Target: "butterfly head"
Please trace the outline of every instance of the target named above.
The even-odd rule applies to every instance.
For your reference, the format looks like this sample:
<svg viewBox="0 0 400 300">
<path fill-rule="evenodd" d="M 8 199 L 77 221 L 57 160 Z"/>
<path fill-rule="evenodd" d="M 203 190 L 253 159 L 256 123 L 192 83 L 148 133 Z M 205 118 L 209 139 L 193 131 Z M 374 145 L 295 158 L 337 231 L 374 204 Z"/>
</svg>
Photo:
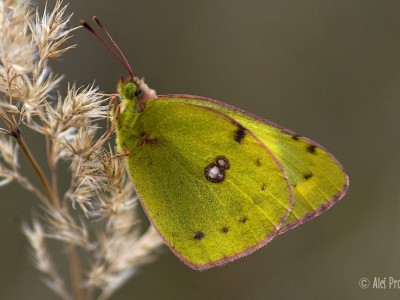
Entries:
<svg viewBox="0 0 400 300">
<path fill-rule="evenodd" d="M 121 97 L 123 102 L 131 102 L 138 105 L 139 109 L 144 107 L 146 102 L 157 98 L 157 94 L 154 90 L 149 88 L 143 80 L 136 77 L 130 77 L 132 76 L 126 77 L 122 76 L 119 82 L 118 91 Z"/>
</svg>

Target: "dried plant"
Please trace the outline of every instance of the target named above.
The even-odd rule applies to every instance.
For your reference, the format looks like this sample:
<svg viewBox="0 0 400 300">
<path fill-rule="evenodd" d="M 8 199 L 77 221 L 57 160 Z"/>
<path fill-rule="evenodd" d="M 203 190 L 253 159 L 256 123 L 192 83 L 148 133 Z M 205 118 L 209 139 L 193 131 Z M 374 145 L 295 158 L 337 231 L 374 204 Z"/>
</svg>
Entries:
<svg viewBox="0 0 400 300">
<path fill-rule="evenodd" d="M 113 151 L 103 148 L 109 136 L 96 124 L 108 122 L 107 97 L 91 84 L 82 89 L 70 84 L 65 97 L 56 89 L 62 78 L 53 74 L 49 67 L 49 60 L 60 56 L 75 45 L 65 46 L 75 28 L 67 28 L 71 15 L 66 14 L 66 7 L 61 0 L 57 0 L 52 10 L 45 9 L 43 14 L 32 10 L 27 0 L 0 0 L 0 187 L 15 181 L 40 201 L 41 210 L 34 215 L 31 225 L 23 224 L 23 230 L 31 246 L 34 264 L 43 275 L 45 283 L 63 299 L 107 299 L 132 275 L 139 266 L 154 260 L 154 252 L 161 244 L 161 239 L 151 226 L 142 234 L 138 227 L 138 218 L 135 212 L 137 200 L 121 159 L 112 159 Z M 39 165 L 23 137 L 32 130 L 45 142 L 47 165 Z M 61 243 L 69 265 L 72 281 L 71 286 L 67 285 L 66 275 L 59 272 L 49 246 L 53 242 Z M 33 180 L 23 175 L 26 166 L 19 166 L 18 152 L 24 154 L 38 176 L 40 186 Z M 70 173 L 68 190 L 60 192 L 58 174 Z"/>
</svg>

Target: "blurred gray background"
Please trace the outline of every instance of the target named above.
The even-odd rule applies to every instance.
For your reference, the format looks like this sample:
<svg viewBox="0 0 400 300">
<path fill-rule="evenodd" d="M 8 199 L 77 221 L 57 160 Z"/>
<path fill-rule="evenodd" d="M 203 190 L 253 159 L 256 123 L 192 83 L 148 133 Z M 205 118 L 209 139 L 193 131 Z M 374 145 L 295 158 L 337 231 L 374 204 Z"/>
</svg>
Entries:
<svg viewBox="0 0 400 300">
<path fill-rule="evenodd" d="M 313 0 L 284 1 L 280 0 L 228 1 L 156 1 L 152 0 L 118 1 L 82 1 L 72 0 L 67 11 L 74 13 L 72 27 L 82 18 L 89 19 L 93 14 L 101 17 L 139 75 L 145 76 L 147 83 L 159 93 L 186 93 L 218 99 L 247 110 L 309 137 L 325 146 L 342 162 L 350 176 L 350 188 L 347 196 L 327 213 L 279 237 L 267 246 L 247 257 L 222 267 L 203 272 L 194 271 L 182 264 L 166 247 L 155 263 L 144 267 L 112 299 L 269 299 L 273 298 L 296 299 L 399 299 L 400 289 L 360 289 L 360 278 L 393 277 L 400 280 L 400 157 L 399 121 L 400 101 L 400 2 L 368 0 L 329 1 Z M 1 189 L 0 197 L 0 299 L 55 299 L 54 295 L 41 283 L 40 275 L 30 264 L 26 241 L 20 230 L 21 222 L 29 219 L 37 201 L 15 184 Z M 66 75 L 66 80 L 84 86 L 95 81 L 104 92 L 114 93 L 118 77 L 125 72 L 112 56 L 99 46 L 98 42 L 84 30 L 77 30 L 73 42 L 79 46 L 52 64 L 55 72 Z M 44 8 L 44 1 L 38 1 L 40 8 Z"/>
</svg>

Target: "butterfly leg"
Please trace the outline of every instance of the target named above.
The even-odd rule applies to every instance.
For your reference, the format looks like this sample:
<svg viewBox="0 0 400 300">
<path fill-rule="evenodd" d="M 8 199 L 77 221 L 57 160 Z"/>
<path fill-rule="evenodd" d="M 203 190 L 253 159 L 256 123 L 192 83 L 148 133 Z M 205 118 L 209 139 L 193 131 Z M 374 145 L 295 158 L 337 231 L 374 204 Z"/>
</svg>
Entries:
<svg viewBox="0 0 400 300">
<path fill-rule="evenodd" d="M 111 124 L 109 121 L 107 124 L 107 131 L 102 135 L 98 141 L 96 147 L 95 145 L 95 150 L 96 150 L 103 147 L 105 143 L 113 133 L 115 129 L 115 126 L 116 118 L 120 112 L 120 106 L 118 102 L 118 94 L 111 94 L 111 98 L 107 109 L 107 115 L 109 115 L 111 120 Z"/>
<path fill-rule="evenodd" d="M 122 157 L 129 156 L 130 154 L 128 150 L 125 150 L 124 153 L 120 153 L 112 156 L 111 159 L 119 158 Z"/>
</svg>

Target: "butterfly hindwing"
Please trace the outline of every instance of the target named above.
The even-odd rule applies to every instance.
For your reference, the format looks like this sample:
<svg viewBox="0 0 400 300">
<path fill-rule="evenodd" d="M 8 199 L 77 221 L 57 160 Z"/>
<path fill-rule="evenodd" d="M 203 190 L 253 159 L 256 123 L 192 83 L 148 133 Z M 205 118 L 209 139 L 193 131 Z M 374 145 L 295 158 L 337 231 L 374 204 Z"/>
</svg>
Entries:
<svg viewBox="0 0 400 300">
<path fill-rule="evenodd" d="M 161 98 L 147 102 L 145 111 L 139 114 L 127 111 L 122 112 L 118 120 L 118 143 L 120 152 L 128 151 L 127 166 L 139 197 L 149 217 L 168 245 L 184 262 L 196 269 L 201 269 L 224 263 L 254 251 L 272 239 L 281 229 L 289 214 L 293 201 L 293 193 L 283 166 L 262 139 L 238 119 L 212 107 L 207 107 L 179 99 L 175 101 L 168 98 Z"/>
</svg>

